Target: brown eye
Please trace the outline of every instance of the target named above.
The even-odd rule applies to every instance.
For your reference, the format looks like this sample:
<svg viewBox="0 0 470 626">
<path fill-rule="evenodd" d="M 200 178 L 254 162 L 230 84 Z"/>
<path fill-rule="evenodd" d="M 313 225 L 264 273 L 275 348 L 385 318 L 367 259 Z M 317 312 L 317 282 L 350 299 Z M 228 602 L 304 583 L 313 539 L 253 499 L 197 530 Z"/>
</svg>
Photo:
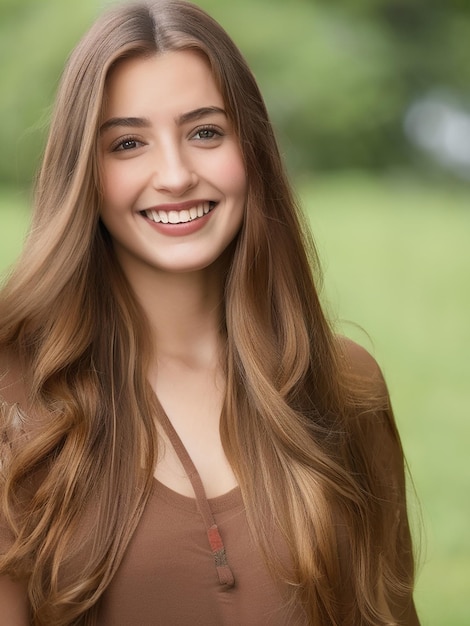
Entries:
<svg viewBox="0 0 470 626">
<path fill-rule="evenodd" d="M 200 131 L 194 136 L 200 139 L 210 139 L 214 137 L 215 133 L 213 130 L 205 129 L 204 129 Z"/>
<path fill-rule="evenodd" d="M 135 149 L 140 147 L 144 144 L 137 139 L 132 137 L 128 137 L 121 139 L 113 145 L 112 150 L 113 152 L 122 151 L 127 151 Z"/>
<path fill-rule="evenodd" d="M 221 130 L 213 126 L 204 126 L 196 130 L 192 136 L 193 139 L 205 141 L 210 140 L 221 137 L 224 134 Z"/>
<path fill-rule="evenodd" d="M 120 148 L 124 150 L 131 149 L 137 147 L 137 142 L 134 140 L 126 140 L 120 144 Z"/>
</svg>

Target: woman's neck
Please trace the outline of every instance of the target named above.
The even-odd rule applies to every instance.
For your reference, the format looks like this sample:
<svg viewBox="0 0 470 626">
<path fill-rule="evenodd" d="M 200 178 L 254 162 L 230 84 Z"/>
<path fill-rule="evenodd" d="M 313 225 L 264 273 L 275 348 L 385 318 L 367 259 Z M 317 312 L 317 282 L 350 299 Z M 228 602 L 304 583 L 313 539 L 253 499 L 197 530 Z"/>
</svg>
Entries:
<svg viewBox="0 0 470 626">
<path fill-rule="evenodd" d="M 188 273 L 175 273 L 159 272 L 152 268 L 147 272 L 143 271 L 136 277 L 132 277 L 131 284 L 148 320 L 158 361 L 179 360 L 189 366 L 198 367 L 212 367 L 220 352 L 220 336 L 223 301 L 223 281 L 219 267 L 211 267 L 200 271 Z"/>
</svg>

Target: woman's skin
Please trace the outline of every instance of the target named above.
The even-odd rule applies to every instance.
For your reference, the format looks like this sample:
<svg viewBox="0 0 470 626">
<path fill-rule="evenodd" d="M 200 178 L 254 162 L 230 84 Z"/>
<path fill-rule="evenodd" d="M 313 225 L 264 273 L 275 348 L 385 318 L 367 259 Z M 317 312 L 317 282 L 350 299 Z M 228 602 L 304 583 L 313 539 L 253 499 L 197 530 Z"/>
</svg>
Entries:
<svg viewBox="0 0 470 626">
<path fill-rule="evenodd" d="M 239 231 L 243 218 L 246 193 L 246 176 L 238 140 L 225 113 L 223 100 L 205 60 L 195 52 L 181 51 L 124 61 L 114 69 L 107 86 L 106 105 L 101 126 L 99 152 L 103 200 L 101 216 L 113 239 L 118 260 L 149 320 L 156 357 L 149 377 L 158 397 L 199 471 L 208 497 L 221 495 L 234 487 L 237 483 L 220 444 L 219 421 L 224 391 L 224 381 L 220 364 L 221 345 L 220 332 L 224 264 L 223 253 Z M 162 447 L 154 477 L 177 492 L 194 497 L 192 487 L 170 444 Z M 196 214 L 209 209 L 202 218 Z"/>
</svg>

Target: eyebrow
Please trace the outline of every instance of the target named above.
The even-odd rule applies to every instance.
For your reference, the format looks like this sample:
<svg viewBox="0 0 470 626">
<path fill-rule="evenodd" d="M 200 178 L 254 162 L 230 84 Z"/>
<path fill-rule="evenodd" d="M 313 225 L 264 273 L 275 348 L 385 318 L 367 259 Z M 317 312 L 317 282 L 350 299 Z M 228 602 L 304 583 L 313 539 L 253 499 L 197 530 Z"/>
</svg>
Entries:
<svg viewBox="0 0 470 626">
<path fill-rule="evenodd" d="M 213 106 L 209 107 L 202 107 L 185 113 L 178 117 L 177 122 L 178 125 L 182 125 L 188 122 L 193 122 L 210 115 L 219 114 L 226 116 L 225 110 L 219 107 Z"/>
<path fill-rule="evenodd" d="M 151 122 L 148 118 L 134 117 L 113 117 L 104 122 L 100 128 L 100 134 L 112 128 L 118 127 L 137 128 L 147 128 L 151 126 Z M 201 107 L 180 115 L 176 120 L 177 125 L 180 126 L 186 123 L 196 121 L 210 115 L 218 114 L 226 116 L 225 110 L 219 107 L 213 106 L 208 107 Z"/>
</svg>

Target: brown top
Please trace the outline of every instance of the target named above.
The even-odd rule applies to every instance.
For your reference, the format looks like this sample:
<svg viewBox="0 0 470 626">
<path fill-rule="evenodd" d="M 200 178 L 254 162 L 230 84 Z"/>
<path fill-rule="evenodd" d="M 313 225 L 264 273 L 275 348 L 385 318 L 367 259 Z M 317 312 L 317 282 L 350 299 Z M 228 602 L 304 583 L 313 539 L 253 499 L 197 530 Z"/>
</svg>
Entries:
<svg viewBox="0 0 470 626">
<path fill-rule="evenodd" d="M 223 496 L 207 500 L 224 542 L 228 565 L 234 577 L 232 586 L 220 582 L 204 522 L 195 499 L 182 496 L 156 481 L 151 496 L 117 573 L 102 597 L 98 622 L 100 626 L 301 626 L 306 623 L 300 608 L 293 610 L 287 606 L 287 586 L 276 583 L 269 574 L 261 556 L 250 540 L 244 506 L 238 487 Z M 0 523 L 0 554 L 12 540 L 4 526 Z M 279 541 L 281 551 L 284 545 Z"/>
<path fill-rule="evenodd" d="M 243 502 L 238 488 L 222 496 L 208 500 L 225 545 L 227 561 L 234 578 L 233 586 L 220 583 L 203 519 L 196 500 L 180 495 L 155 480 L 154 490 L 118 571 L 102 598 L 99 624 L 103 626 L 269 626 L 301 625 L 306 623 L 300 611 L 294 612 L 287 605 L 287 589 L 277 584 L 270 576 L 259 553 L 250 541 Z"/>
<path fill-rule="evenodd" d="M 164 414 L 163 425 L 193 486 L 196 498 L 192 499 L 179 494 L 155 480 L 152 494 L 118 571 L 101 600 L 99 624 L 105 626 L 199 626 L 285 626 L 305 623 L 304 613 L 288 605 L 287 588 L 272 579 L 259 552 L 250 539 L 243 501 L 238 487 L 222 496 L 208 500 L 197 470 L 168 418 Z M 288 559 L 287 549 L 278 541 Z"/>
</svg>

